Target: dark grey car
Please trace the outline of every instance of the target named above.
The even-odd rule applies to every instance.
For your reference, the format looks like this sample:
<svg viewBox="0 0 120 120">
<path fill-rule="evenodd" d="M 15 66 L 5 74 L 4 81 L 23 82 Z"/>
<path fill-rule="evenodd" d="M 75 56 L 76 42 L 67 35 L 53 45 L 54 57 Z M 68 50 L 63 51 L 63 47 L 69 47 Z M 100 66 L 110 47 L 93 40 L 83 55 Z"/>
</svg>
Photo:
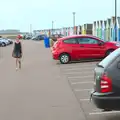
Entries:
<svg viewBox="0 0 120 120">
<path fill-rule="evenodd" d="M 119 48 L 113 52 L 99 63 L 97 65 L 95 69 L 94 76 L 94 88 L 92 92 L 91 93 L 91 98 L 93 102 L 98 108 L 106 110 L 120 110 L 120 48 Z"/>
</svg>

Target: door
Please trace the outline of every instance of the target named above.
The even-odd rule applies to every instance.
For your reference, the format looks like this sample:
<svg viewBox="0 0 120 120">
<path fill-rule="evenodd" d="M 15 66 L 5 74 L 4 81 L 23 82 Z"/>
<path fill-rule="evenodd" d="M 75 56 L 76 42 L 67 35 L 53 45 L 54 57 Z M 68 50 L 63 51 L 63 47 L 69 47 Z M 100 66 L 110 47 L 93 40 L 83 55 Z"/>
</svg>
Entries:
<svg viewBox="0 0 120 120">
<path fill-rule="evenodd" d="M 104 42 L 103 42 L 94 38 L 86 37 L 82 38 L 78 38 L 78 41 L 80 45 L 80 51 L 79 51 L 82 58 L 100 58 L 104 56 L 105 50 Z M 101 42 L 101 46 L 99 43 Z"/>
<path fill-rule="evenodd" d="M 64 43 L 64 52 L 66 52 L 70 54 L 72 59 L 79 59 L 80 55 L 79 53 L 80 45 L 78 42 L 77 38 L 71 38 L 67 39 L 63 41 Z"/>
</svg>

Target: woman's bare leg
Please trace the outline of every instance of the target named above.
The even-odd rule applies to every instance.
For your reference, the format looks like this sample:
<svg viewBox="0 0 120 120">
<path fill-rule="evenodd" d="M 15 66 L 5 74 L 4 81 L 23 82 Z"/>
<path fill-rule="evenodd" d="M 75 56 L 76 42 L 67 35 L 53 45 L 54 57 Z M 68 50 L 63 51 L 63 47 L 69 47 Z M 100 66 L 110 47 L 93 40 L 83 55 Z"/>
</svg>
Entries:
<svg viewBox="0 0 120 120">
<path fill-rule="evenodd" d="M 19 65 L 19 69 L 21 69 L 21 59 L 20 58 L 18 59 Z"/>
<path fill-rule="evenodd" d="M 16 58 L 16 71 L 18 68 L 18 58 Z"/>
</svg>

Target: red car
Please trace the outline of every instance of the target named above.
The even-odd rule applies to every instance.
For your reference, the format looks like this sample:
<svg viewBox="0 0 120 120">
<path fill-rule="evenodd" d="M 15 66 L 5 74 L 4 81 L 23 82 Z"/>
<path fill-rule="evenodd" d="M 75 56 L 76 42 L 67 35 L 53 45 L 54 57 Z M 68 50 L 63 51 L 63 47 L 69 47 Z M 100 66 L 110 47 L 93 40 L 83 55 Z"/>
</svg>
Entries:
<svg viewBox="0 0 120 120">
<path fill-rule="evenodd" d="M 116 42 L 112 41 L 110 42 L 106 42 L 94 36 L 88 35 L 74 35 L 76 36 L 72 36 L 64 37 L 57 40 L 59 41 L 56 41 L 51 50 L 52 52 L 53 59 L 57 60 L 61 60 L 59 61 L 63 64 L 69 63 L 68 62 L 73 60 L 88 59 L 92 59 L 90 58 L 94 59 L 94 58 L 96 59 L 103 58 L 107 56 L 116 49 L 120 47 L 120 44 Z"/>
</svg>

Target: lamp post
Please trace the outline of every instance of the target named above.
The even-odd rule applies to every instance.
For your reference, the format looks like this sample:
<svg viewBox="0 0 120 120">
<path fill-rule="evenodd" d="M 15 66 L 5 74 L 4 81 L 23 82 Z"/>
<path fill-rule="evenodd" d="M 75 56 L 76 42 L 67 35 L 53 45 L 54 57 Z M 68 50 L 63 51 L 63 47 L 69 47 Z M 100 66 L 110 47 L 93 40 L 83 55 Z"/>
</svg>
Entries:
<svg viewBox="0 0 120 120">
<path fill-rule="evenodd" d="M 73 12 L 73 28 L 75 28 L 75 15 L 77 13 Z M 74 35 L 75 33 L 75 29 L 74 30 Z"/>
<path fill-rule="evenodd" d="M 32 24 L 30 24 L 30 33 L 32 36 Z"/>
<path fill-rule="evenodd" d="M 53 34 L 53 33 L 54 21 L 52 21 L 52 36 Z"/>
</svg>

